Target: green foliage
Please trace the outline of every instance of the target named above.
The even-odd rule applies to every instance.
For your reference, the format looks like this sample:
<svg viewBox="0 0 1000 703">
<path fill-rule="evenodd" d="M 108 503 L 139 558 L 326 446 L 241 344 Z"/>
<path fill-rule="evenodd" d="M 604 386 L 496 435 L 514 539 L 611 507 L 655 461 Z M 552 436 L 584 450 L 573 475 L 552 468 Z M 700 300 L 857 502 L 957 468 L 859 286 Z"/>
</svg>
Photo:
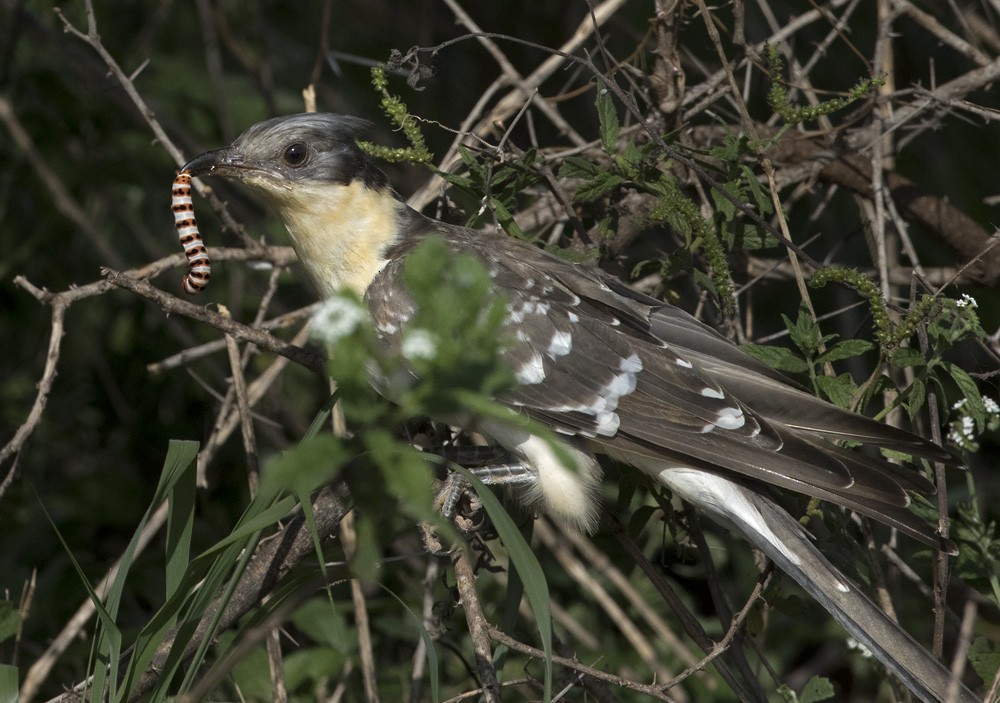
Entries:
<svg viewBox="0 0 1000 703">
<path fill-rule="evenodd" d="M 875 88 L 884 84 L 884 77 L 880 76 L 861 80 L 851 89 L 845 97 L 827 100 L 813 106 L 793 106 L 790 101 L 787 92 L 780 82 L 780 76 L 783 70 L 783 61 L 778 47 L 770 44 L 767 48 L 767 53 L 772 86 L 768 94 L 768 104 L 791 126 L 807 121 L 812 121 L 830 114 L 857 101 Z"/>
<path fill-rule="evenodd" d="M 1000 647 L 996 641 L 991 641 L 984 637 L 976 637 L 969 650 L 968 659 L 973 668 L 983 681 L 994 681 L 1000 668 Z"/>
<path fill-rule="evenodd" d="M 707 258 L 712 274 L 711 280 L 704 282 L 727 314 L 734 312 L 733 289 L 724 250 L 712 223 L 704 218 L 695 203 L 680 191 L 675 179 L 668 171 L 659 169 L 658 152 L 654 143 L 641 148 L 633 144 L 617 145 L 619 131 L 618 120 L 609 93 L 599 88 L 596 101 L 603 147 L 612 163 L 610 169 L 579 157 L 568 157 L 563 161 L 559 174 L 561 178 L 582 180 L 575 192 L 574 199 L 583 202 L 595 201 L 625 188 L 633 188 L 655 196 L 657 200 L 648 217 L 650 224 L 665 222 L 684 237 L 689 251 L 702 250 Z"/>
<path fill-rule="evenodd" d="M 996 521 L 983 519 L 974 501 L 958 506 L 958 520 L 954 521 L 952 538 L 961 549 L 955 563 L 955 573 L 989 597 L 995 606 L 1000 607 L 1000 532 Z"/>
<path fill-rule="evenodd" d="M 489 217 L 495 217 L 497 223 L 508 235 L 520 238 L 526 237 L 516 222 L 513 215 L 519 208 L 524 192 L 537 184 L 541 180 L 537 151 L 528 150 L 514 159 L 497 164 L 485 159 L 479 159 L 466 147 L 460 146 L 458 151 L 466 171 L 459 173 L 439 173 L 441 177 L 452 186 L 451 196 L 470 214 L 465 225 L 476 228 L 483 226 Z"/>
<path fill-rule="evenodd" d="M 599 123 L 600 136 L 602 147 L 606 153 L 613 154 L 618 147 L 618 139 L 620 132 L 620 124 L 614 102 L 610 91 L 599 79 L 596 83 L 596 97 L 595 102 Z"/>
<path fill-rule="evenodd" d="M 426 143 L 417 121 L 400 98 L 388 92 L 388 82 L 384 66 L 378 65 L 371 69 L 372 85 L 381 96 L 381 105 L 387 117 L 400 128 L 410 143 L 410 147 L 400 148 L 392 148 L 374 144 L 366 141 L 359 141 L 359 146 L 365 151 L 375 157 L 391 162 L 407 161 L 414 163 L 429 163 L 434 157 L 427 148 Z"/>
<path fill-rule="evenodd" d="M 757 158 L 758 150 L 745 135 L 740 135 L 727 131 L 722 143 L 709 150 L 708 154 L 717 164 L 721 172 L 718 178 L 724 191 L 737 201 L 748 204 L 764 219 L 774 213 L 773 202 L 769 193 L 761 183 L 759 177 L 746 162 L 747 157 Z M 719 190 L 713 188 L 710 192 L 714 204 L 718 230 L 722 233 L 726 247 L 732 251 L 755 251 L 776 246 L 778 242 L 774 236 L 755 222 L 746 218 L 729 197 L 725 197 Z"/>
<path fill-rule="evenodd" d="M 743 349 L 758 359 L 780 370 L 791 373 L 807 373 L 816 392 L 840 407 L 851 408 L 858 388 L 851 375 L 845 373 L 835 377 L 823 375 L 823 368 L 825 364 L 865 354 L 874 349 L 875 345 L 863 339 L 852 339 L 836 341 L 839 335 L 822 333 L 820 327 L 803 304 L 795 322 L 782 315 L 791 340 L 799 352 L 798 356 L 785 347 L 754 344 L 743 345 Z"/>
<path fill-rule="evenodd" d="M 981 433 L 987 421 L 985 407 L 976 383 L 963 368 L 945 358 L 945 354 L 955 345 L 970 338 L 984 336 L 972 299 L 966 296 L 959 300 L 936 296 L 925 295 L 894 324 L 879 291 L 872 281 L 857 271 L 839 267 L 819 269 L 811 278 L 810 285 L 820 287 L 832 281 L 843 283 L 855 289 L 868 300 L 874 328 L 874 336 L 879 345 L 880 360 L 879 367 L 912 368 L 917 375 L 905 394 L 906 409 L 912 420 L 923 407 L 930 387 L 936 389 L 940 397 L 949 396 L 949 383 L 958 388 L 968 404 L 966 413 L 973 418 Z M 913 349 L 902 345 L 910 341 L 920 327 L 926 329 L 928 348 L 925 356 Z M 863 389 L 860 401 L 862 405 L 879 390 L 879 385 L 872 383 Z M 800 313 L 799 325 L 810 325 Z M 835 360 L 825 355 L 824 360 Z"/>
<path fill-rule="evenodd" d="M 829 700 L 835 696 L 835 691 L 832 684 L 828 678 L 815 676 L 809 679 L 804 686 L 801 692 L 797 694 L 784 684 L 778 688 L 778 692 L 784 701 L 791 703 L 817 703 L 820 701 Z"/>
</svg>

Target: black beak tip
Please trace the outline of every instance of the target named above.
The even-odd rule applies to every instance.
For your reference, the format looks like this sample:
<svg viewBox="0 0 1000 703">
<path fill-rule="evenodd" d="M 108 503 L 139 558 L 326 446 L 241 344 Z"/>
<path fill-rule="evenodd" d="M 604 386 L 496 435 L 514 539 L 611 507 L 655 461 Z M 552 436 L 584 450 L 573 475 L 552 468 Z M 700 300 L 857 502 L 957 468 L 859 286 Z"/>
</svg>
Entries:
<svg viewBox="0 0 1000 703">
<path fill-rule="evenodd" d="M 187 172 L 192 176 L 200 176 L 210 174 L 221 162 L 218 153 L 214 151 L 211 151 L 200 154 L 189 161 L 180 168 L 180 172 Z"/>
<path fill-rule="evenodd" d="M 207 175 L 212 175 L 216 169 L 235 166 L 240 159 L 233 156 L 231 148 L 226 148 L 218 149 L 205 152 L 195 157 L 182 166 L 180 171 L 190 173 L 191 176 L 195 177 Z"/>
</svg>

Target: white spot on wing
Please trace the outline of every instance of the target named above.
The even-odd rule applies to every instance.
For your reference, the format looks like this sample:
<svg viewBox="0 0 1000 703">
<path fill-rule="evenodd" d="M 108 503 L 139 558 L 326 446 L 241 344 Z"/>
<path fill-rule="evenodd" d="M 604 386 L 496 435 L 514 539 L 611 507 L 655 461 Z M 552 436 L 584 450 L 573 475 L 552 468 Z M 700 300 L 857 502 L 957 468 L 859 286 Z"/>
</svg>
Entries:
<svg viewBox="0 0 1000 703">
<path fill-rule="evenodd" d="M 636 374 L 643 369 L 643 364 L 641 359 L 636 352 L 631 354 L 631 355 L 620 362 L 619 369 L 628 373 Z"/>
<path fill-rule="evenodd" d="M 683 358 L 677 357 L 675 360 L 675 364 L 681 367 L 686 368 L 693 368 L 692 364 Z"/>
<path fill-rule="evenodd" d="M 707 387 L 706 387 L 701 390 L 701 395 L 705 397 L 713 398 L 718 399 L 724 399 L 725 395 L 721 391 Z"/>
<path fill-rule="evenodd" d="M 545 379 L 544 362 L 543 358 L 540 354 L 534 353 L 531 358 L 516 371 L 515 375 L 519 383 L 529 385 L 539 383 Z"/>
<path fill-rule="evenodd" d="M 528 315 L 533 315 L 548 316 L 551 307 L 549 304 L 536 299 L 530 299 L 508 306 L 508 317 L 510 321 L 516 324 L 521 324 Z"/>
<path fill-rule="evenodd" d="M 742 409 L 735 407 L 728 407 L 718 411 L 718 416 L 714 424 L 722 429 L 735 430 L 744 426 L 746 419 Z"/>
<path fill-rule="evenodd" d="M 564 356 L 570 352 L 572 347 L 572 335 L 568 332 L 556 331 L 554 334 L 547 350 L 548 354 L 553 357 L 557 357 Z"/>
</svg>

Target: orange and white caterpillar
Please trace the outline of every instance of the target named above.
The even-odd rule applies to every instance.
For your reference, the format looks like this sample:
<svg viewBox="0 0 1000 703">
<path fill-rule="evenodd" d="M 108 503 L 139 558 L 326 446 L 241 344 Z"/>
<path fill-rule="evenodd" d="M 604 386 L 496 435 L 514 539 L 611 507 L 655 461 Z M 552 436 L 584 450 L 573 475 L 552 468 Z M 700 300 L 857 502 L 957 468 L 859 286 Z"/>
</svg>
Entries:
<svg viewBox="0 0 1000 703">
<path fill-rule="evenodd" d="M 191 176 L 188 171 L 180 171 L 174 179 L 172 190 L 172 209 L 180 241 L 188 260 L 188 271 L 182 280 L 183 290 L 190 295 L 196 295 L 206 289 L 211 273 L 211 265 L 207 250 L 201 238 L 193 211 Z"/>
</svg>

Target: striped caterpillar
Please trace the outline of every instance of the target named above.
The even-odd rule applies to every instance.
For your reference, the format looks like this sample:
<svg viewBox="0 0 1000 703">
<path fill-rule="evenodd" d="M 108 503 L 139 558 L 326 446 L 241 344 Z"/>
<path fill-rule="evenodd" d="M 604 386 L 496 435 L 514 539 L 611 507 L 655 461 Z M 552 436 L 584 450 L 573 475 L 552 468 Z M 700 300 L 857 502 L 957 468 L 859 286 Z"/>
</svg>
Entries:
<svg viewBox="0 0 1000 703">
<path fill-rule="evenodd" d="M 175 224 L 181 244 L 188 260 L 188 271 L 182 280 L 183 290 L 190 295 L 196 295 L 206 289 L 211 273 L 211 265 L 207 250 L 200 236 L 193 210 L 191 176 L 188 171 L 180 171 L 174 179 L 172 189 L 172 210 L 174 214 Z"/>
</svg>

